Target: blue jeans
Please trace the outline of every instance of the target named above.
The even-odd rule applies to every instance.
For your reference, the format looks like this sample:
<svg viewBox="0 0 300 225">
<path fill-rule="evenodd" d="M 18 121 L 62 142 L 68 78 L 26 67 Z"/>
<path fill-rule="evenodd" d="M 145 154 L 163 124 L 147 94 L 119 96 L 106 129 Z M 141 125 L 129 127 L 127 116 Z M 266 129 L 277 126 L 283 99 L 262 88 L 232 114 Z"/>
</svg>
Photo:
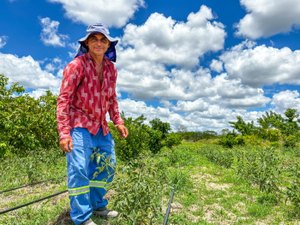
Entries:
<svg viewBox="0 0 300 225">
<path fill-rule="evenodd" d="M 67 160 L 68 178 L 68 188 L 71 208 L 70 215 L 74 223 L 78 225 L 84 222 L 90 218 L 94 210 L 105 207 L 109 202 L 104 197 L 106 193 L 106 185 L 112 181 L 113 179 L 115 169 L 116 161 L 114 149 L 114 142 L 111 133 L 105 136 L 104 136 L 101 128 L 96 135 L 90 134 L 86 128 L 73 128 L 71 131 L 71 135 L 73 144 L 73 148 L 71 152 L 66 155 Z"/>
</svg>

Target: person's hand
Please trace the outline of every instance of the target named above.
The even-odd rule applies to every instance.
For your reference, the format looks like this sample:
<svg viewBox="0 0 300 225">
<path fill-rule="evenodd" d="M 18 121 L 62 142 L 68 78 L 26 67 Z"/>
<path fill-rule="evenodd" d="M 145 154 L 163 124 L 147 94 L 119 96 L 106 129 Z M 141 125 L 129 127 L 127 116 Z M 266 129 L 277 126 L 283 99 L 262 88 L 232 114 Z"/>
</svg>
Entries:
<svg viewBox="0 0 300 225">
<path fill-rule="evenodd" d="M 71 151 L 73 147 L 72 139 L 70 138 L 65 138 L 61 140 L 60 141 L 60 147 L 63 152 L 67 153 L 71 152 Z"/>
<path fill-rule="evenodd" d="M 128 130 L 125 126 L 121 124 L 122 125 L 117 125 L 116 127 L 119 132 L 121 136 L 121 137 L 126 138 L 128 135 Z"/>
</svg>

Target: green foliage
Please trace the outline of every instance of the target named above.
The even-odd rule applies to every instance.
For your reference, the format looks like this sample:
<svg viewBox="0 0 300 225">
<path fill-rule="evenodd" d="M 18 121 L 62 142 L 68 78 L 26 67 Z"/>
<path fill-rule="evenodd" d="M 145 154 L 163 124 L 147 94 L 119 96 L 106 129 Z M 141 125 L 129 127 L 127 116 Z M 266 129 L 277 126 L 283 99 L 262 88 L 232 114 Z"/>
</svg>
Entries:
<svg viewBox="0 0 300 225">
<path fill-rule="evenodd" d="M 234 160 L 234 155 L 232 150 L 220 147 L 221 146 L 213 145 L 209 145 L 211 146 L 207 146 L 200 149 L 199 152 L 203 155 L 210 161 L 215 163 L 221 166 L 226 168 L 230 168 L 231 167 Z"/>
<path fill-rule="evenodd" d="M 231 148 L 236 145 L 244 145 L 245 143 L 243 136 L 237 134 L 233 131 L 234 132 L 229 132 L 224 135 L 221 136 L 219 140 L 219 144 L 225 147 L 230 148 Z"/>
<path fill-rule="evenodd" d="M 276 113 L 272 111 L 268 112 L 266 112 L 264 116 L 263 114 L 262 117 L 257 120 L 262 129 L 267 129 L 272 128 L 281 129 L 283 122 L 284 124 L 284 119 L 281 115 Z"/>
<path fill-rule="evenodd" d="M 120 215 L 116 224 L 122 224 L 122 221 L 127 221 L 131 224 L 152 224 L 161 214 L 161 203 L 166 187 L 166 177 L 163 168 L 161 168 L 161 164 L 156 164 L 156 162 L 148 158 L 143 160 L 139 159 L 132 160 L 128 164 L 123 166 L 119 174 L 116 178 L 112 187 L 118 194 L 114 197 L 114 208 L 120 211 Z"/>
<path fill-rule="evenodd" d="M 139 157 L 140 154 L 144 153 L 148 150 L 149 146 L 149 142 L 150 136 L 148 132 L 148 126 L 143 123 L 146 119 L 143 115 L 135 119 L 130 118 L 123 118 L 125 125 L 128 129 L 129 133 L 128 137 L 125 139 L 121 137 L 120 136 L 118 132 L 114 127 L 113 124 L 110 124 L 111 131 L 113 135 L 114 139 L 116 143 L 115 148 L 116 153 L 119 158 L 123 160 L 130 160 L 130 159 Z"/>
<path fill-rule="evenodd" d="M 229 123 L 233 125 L 231 126 L 237 130 L 237 131 L 243 135 L 250 135 L 256 132 L 257 128 L 254 125 L 253 121 L 249 122 L 251 123 L 246 123 L 241 116 L 237 116 L 237 121 L 235 122 L 231 122 Z"/>
<path fill-rule="evenodd" d="M 291 148 L 297 147 L 296 146 L 299 141 L 299 137 L 298 135 L 300 134 L 295 134 L 297 135 L 289 135 L 284 137 L 284 147 Z"/>
<path fill-rule="evenodd" d="M 149 150 L 153 153 L 155 154 L 158 153 L 163 146 L 162 140 L 163 138 L 162 132 L 161 131 L 150 128 L 149 127 L 147 131 L 148 133 L 150 138 L 149 139 L 148 146 L 149 144 Z"/>
<path fill-rule="evenodd" d="M 180 144 L 182 140 L 182 136 L 178 133 L 169 133 L 171 134 L 167 134 L 165 141 L 165 146 L 166 146 L 170 148 L 174 146 L 176 146 Z"/>
<path fill-rule="evenodd" d="M 244 136 L 255 135 L 257 140 L 261 139 L 266 141 L 270 141 L 272 146 L 279 146 L 279 143 L 285 147 L 296 147 L 299 142 L 300 130 L 299 121 L 300 123 L 299 115 L 296 109 L 289 108 L 285 111 L 284 116 L 279 114 L 272 111 L 265 113 L 262 117 L 257 119 L 259 127 L 255 127 L 253 121 L 250 123 L 246 123 L 239 115 L 236 122 L 230 122 L 235 130 L 242 134 Z M 236 144 L 233 137 L 230 136 L 222 139 L 220 144 L 230 147 Z M 260 142 L 254 141 L 255 144 Z"/>
<path fill-rule="evenodd" d="M 295 213 L 300 217 L 300 162 L 293 167 L 291 171 L 292 171 L 291 178 L 292 176 L 292 181 L 290 185 L 287 189 L 286 196 L 287 194 L 287 197 L 291 202 L 293 204 Z"/>
<path fill-rule="evenodd" d="M 157 131 L 160 131 L 163 139 L 164 138 L 165 138 L 167 134 L 168 134 L 171 129 L 170 124 L 166 122 L 162 122 L 159 118 L 156 118 L 152 120 L 151 119 L 150 124 L 152 128 L 153 129 Z"/>
<path fill-rule="evenodd" d="M 100 153 L 100 148 L 95 148 L 94 147 L 93 152 L 90 157 L 90 158 L 92 162 L 94 161 L 97 166 L 92 178 L 93 179 L 94 179 L 100 174 L 104 171 L 108 172 L 107 173 L 107 177 L 103 180 L 101 181 L 108 182 L 114 174 L 113 172 L 115 169 L 115 165 L 116 164 L 112 163 L 112 159 L 111 155 L 108 156 L 106 152 Z"/>
<path fill-rule="evenodd" d="M 0 151 L 1 149 L 0 158 L 11 153 L 25 156 L 29 152 L 39 148 L 49 149 L 54 147 L 57 143 L 56 119 L 55 115 L 56 105 L 56 96 L 52 95 L 50 91 L 38 99 L 35 99 L 26 94 L 20 95 L 24 92 L 24 88 L 15 83 L 8 87 L 8 79 L 0 74 Z"/>
<path fill-rule="evenodd" d="M 170 128 L 170 124 L 161 121 L 157 119 L 150 121 L 151 127 L 145 124 L 146 119 L 143 115 L 135 119 L 130 117 L 126 118 L 122 115 L 125 125 L 128 129 L 129 133 L 128 138 L 124 139 L 119 136 L 118 131 L 114 128 L 113 124 L 110 124 L 111 131 L 113 135 L 116 142 L 116 146 L 115 147 L 117 156 L 121 159 L 126 161 L 137 158 L 141 155 L 150 152 L 155 154 L 159 152 L 164 146 L 171 147 L 180 144 L 181 140 L 180 136 L 173 133 L 169 134 Z"/>
<path fill-rule="evenodd" d="M 281 172 L 280 165 L 280 160 L 278 152 L 274 148 L 260 149 L 252 149 L 246 148 L 235 152 L 237 153 L 237 174 L 246 179 L 250 182 L 254 184 L 258 185 L 260 190 L 268 193 L 275 192 L 279 191 L 278 185 L 280 170 Z"/>
<path fill-rule="evenodd" d="M 192 132 L 193 131 L 189 132 L 185 131 L 184 132 L 180 132 L 182 139 L 189 141 L 193 141 L 194 142 L 204 139 L 213 139 L 217 138 L 218 134 L 214 131 Z"/>
</svg>

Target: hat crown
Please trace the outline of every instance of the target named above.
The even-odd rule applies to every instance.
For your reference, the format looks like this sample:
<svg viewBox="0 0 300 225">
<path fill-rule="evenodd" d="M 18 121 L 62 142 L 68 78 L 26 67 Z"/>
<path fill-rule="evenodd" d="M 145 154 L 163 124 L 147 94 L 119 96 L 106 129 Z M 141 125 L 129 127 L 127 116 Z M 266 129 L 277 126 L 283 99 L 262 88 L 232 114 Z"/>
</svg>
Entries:
<svg viewBox="0 0 300 225">
<path fill-rule="evenodd" d="M 104 24 L 100 23 L 96 23 L 98 24 L 90 25 L 89 25 L 86 31 L 87 31 L 87 33 L 97 32 L 102 33 L 109 35 L 109 31 L 107 27 Z"/>
</svg>

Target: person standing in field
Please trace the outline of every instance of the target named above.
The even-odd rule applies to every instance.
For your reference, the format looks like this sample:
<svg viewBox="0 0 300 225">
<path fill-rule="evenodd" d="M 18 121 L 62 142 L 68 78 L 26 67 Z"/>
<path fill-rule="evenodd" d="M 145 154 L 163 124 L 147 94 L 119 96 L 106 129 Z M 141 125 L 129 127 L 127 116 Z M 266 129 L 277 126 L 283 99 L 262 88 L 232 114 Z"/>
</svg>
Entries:
<svg viewBox="0 0 300 225">
<path fill-rule="evenodd" d="M 118 41 L 110 36 L 107 28 L 102 24 L 97 24 L 88 26 L 86 35 L 79 40 L 80 47 L 76 56 L 64 69 L 60 93 L 57 100 L 57 120 L 60 143 L 60 148 L 66 153 L 68 177 L 68 190 L 71 210 L 70 213 L 71 218 L 75 224 L 96 225 L 91 219 L 92 214 L 104 217 L 116 217 L 118 212 L 106 209 L 108 202 L 104 197 L 106 193 L 105 185 L 112 181 L 116 162 L 113 138 L 109 130 L 106 118 L 107 111 L 111 119 L 122 137 L 126 138 L 128 135 L 128 131 L 124 124 L 119 112 L 116 91 L 117 72 L 113 62 L 116 62 L 116 51 L 115 47 Z M 102 163 L 109 163 L 109 166 Z"/>
</svg>

